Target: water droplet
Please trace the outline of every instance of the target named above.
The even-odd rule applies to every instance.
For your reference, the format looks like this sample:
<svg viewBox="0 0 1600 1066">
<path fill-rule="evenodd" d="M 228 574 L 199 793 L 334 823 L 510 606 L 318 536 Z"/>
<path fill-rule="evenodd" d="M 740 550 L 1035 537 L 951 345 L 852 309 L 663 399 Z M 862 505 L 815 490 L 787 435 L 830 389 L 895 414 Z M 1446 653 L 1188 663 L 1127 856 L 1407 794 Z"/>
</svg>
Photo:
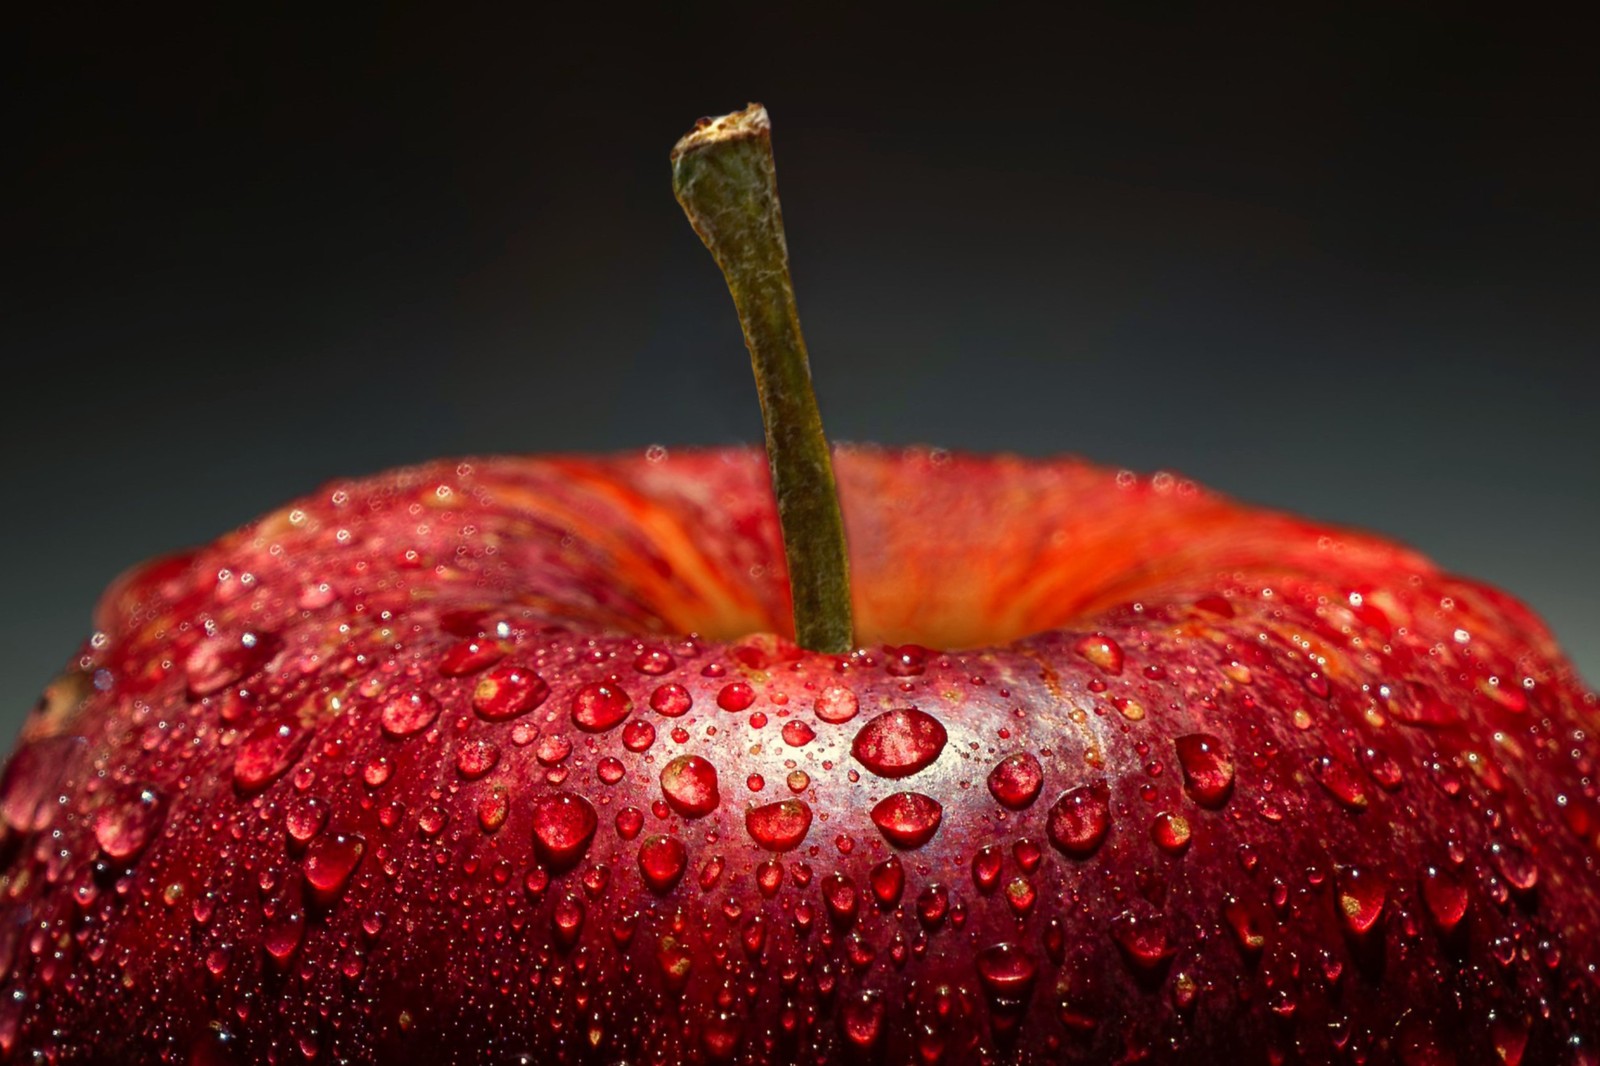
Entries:
<svg viewBox="0 0 1600 1066">
<path fill-rule="evenodd" d="M 1388 889 L 1380 877 L 1358 866 L 1350 866 L 1337 870 L 1337 900 L 1340 914 L 1347 928 L 1357 935 L 1366 934 L 1377 922 L 1384 910 Z"/>
<path fill-rule="evenodd" d="M 1003 869 L 1003 854 L 997 846 L 991 845 L 983 847 L 974 855 L 971 866 L 972 877 L 975 885 L 981 893 L 992 892 L 997 885 Z"/>
<path fill-rule="evenodd" d="M 984 949 L 977 954 L 976 968 L 985 990 L 990 997 L 1014 1003 L 1027 1000 L 1031 995 L 1039 965 L 1028 952 L 1015 943 L 1003 942 Z"/>
<path fill-rule="evenodd" d="M 503 664 L 496 667 L 482 678 L 474 688 L 472 702 L 478 714 L 489 721 L 501 721 L 516 717 L 541 705 L 550 695 L 549 686 L 538 674 L 525 667 L 514 664 Z"/>
<path fill-rule="evenodd" d="M 622 739 L 624 747 L 635 753 L 646 751 L 652 746 L 656 738 L 656 729 L 651 723 L 645 720 L 636 718 L 629 721 L 623 726 Z"/>
<path fill-rule="evenodd" d="M 995 799 L 1004 806 L 1013 810 L 1023 809 L 1032 804 L 1042 789 L 1043 771 L 1038 759 L 1032 753 L 1022 752 L 1007 757 L 997 764 L 988 777 L 988 787 Z"/>
<path fill-rule="evenodd" d="M 1023 838 L 1015 842 L 1012 850 L 1014 858 L 1020 868 L 1026 873 L 1031 873 L 1036 870 L 1043 858 L 1043 849 L 1039 844 L 1029 838 Z"/>
<path fill-rule="evenodd" d="M 551 913 L 552 931 L 558 943 L 565 948 L 573 947 L 579 937 L 586 918 L 586 909 L 581 899 L 576 895 L 568 894 L 557 902 Z"/>
<path fill-rule="evenodd" d="M 808 834 L 812 819 L 812 811 L 808 804 L 799 799 L 790 799 L 764 805 L 747 808 L 745 817 L 747 830 L 752 839 L 760 846 L 771 851 L 786 851 L 797 847 Z"/>
<path fill-rule="evenodd" d="M 164 819 L 164 805 L 158 792 L 148 787 L 123 791 L 96 812 L 93 821 L 93 833 L 102 851 L 110 858 L 120 862 L 133 859 L 145 849 Z"/>
<path fill-rule="evenodd" d="M 676 665 L 674 658 L 667 651 L 660 649 L 648 649 L 638 654 L 633 663 L 633 668 L 640 673 L 651 676 L 658 676 L 674 669 Z"/>
<path fill-rule="evenodd" d="M 326 803 L 316 797 L 300 796 L 291 804 L 285 815 L 285 826 L 290 840 L 296 844 L 303 846 L 320 832 L 328 820 L 329 809 Z"/>
<path fill-rule="evenodd" d="M 1440 930 L 1447 934 L 1453 931 L 1465 916 L 1469 905 L 1469 895 L 1467 889 L 1449 873 L 1437 867 L 1429 866 L 1424 871 L 1421 881 L 1422 894 L 1431 916 Z"/>
<path fill-rule="evenodd" d="M 690 946 L 671 935 L 663 935 L 658 942 L 656 953 L 657 964 L 667 990 L 680 993 L 686 986 L 692 974 L 693 964 L 693 954 Z"/>
<path fill-rule="evenodd" d="M 716 702 L 721 709 L 731 712 L 741 712 L 749 708 L 755 701 L 756 693 L 751 685 L 742 681 L 736 681 L 723 686 L 717 696 Z"/>
<path fill-rule="evenodd" d="M 1158 847 L 1170 854 L 1179 855 L 1186 850 L 1191 840 L 1192 830 L 1188 819 L 1178 813 L 1162 812 L 1157 815 L 1152 826 L 1152 838 Z"/>
<path fill-rule="evenodd" d="M 852 747 L 854 757 L 871 772 L 887 778 L 899 778 L 911 775 L 932 764 L 940 755 L 948 739 L 946 729 L 935 717 L 915 708 L 888 711 L 869 720 L 855 736 Z"/>
<path fill-rule="evenodd" d="M 304 913 L 296 910 L 285 913 L 266 926 L 263 937 L 263 944 L 269 955 L 280 968 L 286 967 L 289 960 L 299 946 L 304 934 Z"/>
<path fill-rule="evenodd" d="M 1124 665 L 1124 654 L 1117 642 L 1105 635 L 1096 633 L 1082 637 L 1074 646 L 1074 652 L 1109 674 L 1120 675 Z"/>
<path fill-rule="evenodd" d="M 462 743 L 458 748 L 456 754 L 456 767 L 459 774 L 467 780 L 475 780 L 483 776 L 493 769 L 498 762 L 500 755 L 499 749 L 494 743 L 482 738 L 473 738 Z"/>
<path fill-rule="evenodd" d="M 1369 798 L 1364 783 L 1353 768 L 1343 761 L 1332 756 L 1324 755 L 1312 761 L 1312 772 L 1317 781 L 1344 806 L 1351 810 L 1363 810 L 1368 806 Z"/>
<path fill-rule="evenodd" d="M 903 893 L 905 878 L 903 866 L 897 856 L 890 856 L 888 859 L 875 865 L 869 872 L 869 883 L 874 896 L 881 907 L 890 908 L 897 906 Z"/>
<path fill-rule="evenodd" d="M 240 635 L 207 637 L 196 644 L 187 657 L 184 666 L 190 697 L 198 699 L 215 693 L 259 669 L 276 649 L 276 642 L 266 634 L 246 633 Z"/>
<path fill-rule="evenodd" d="M 1539 878 L 1539 869 L 1533 857 L 1525 850 L 1515 845 L 1495 843 L 1490 846 L 1490 854 L 1495 866 L 1510 887 L 1520 892 L 1529 892 L 1536 886 Z"/>
<path fill-rule="evenodd" d="M 629 806 L 620 810 L 615 817 L 615 827 L 619 836 L 625 840 L 635 839 L 641 831 L 644 823 L 644 813 L 637 807 Z"/>
<path fill-rule="evenodd" d="M 1230 896 L 1223 900 L 1223 914 L 1241 950 L 1252 956 L 1260 953 L 1265 944 L 1265 934 L 1260 917 L 1255 909 L 1240 899 Z"/>
<path fill-rule="evenodd" d="M 496 832 L 505 822 L 509 814 L 510 799 L 508 789 L 502 785 L 495 785 L 480 795 L 477 806 L 477 819 L 481 829 L 487 833 Z"/>
<path fill-rule="evenodd" d="M 815 713 L 820 720 L 832 724 L 839 724 L 853 719 L 859 712 L 859 699 L 853 690 L 842 686 L 830 686 L 819 695 L 815 702 Z"/>
<path fill-rule="evenodd" d="M 570 754 L 572 746 L 570 740 L 564 736 L 557 734 L 551 734 L 541 738 L 535 750 L 535 755 L 538 762 L 547 767 L 557 766 L 563 762 Z"/>
<path fill-rule="evenodd" d="M 855 921 L 859 904 L 859 894 L 855 883 L 848 877 L 839 873 L 833 873 L 823 880 L 821 890 L 824 901 L 834 924 L 840 927 L 847 927 Z"/>
<path fill-rule="evenodd" d="M 653 710 L 666 717 L 680 717 L 692 708 L 692 697 L 684 686 L 674 683 L 669 683 L 657 687 L 653 692 L 650 699 L 650 705 Z"/>
<path fill-rule="evenodd" d="M 1178 738 L 1175 742 L 1178 759 L 1184 775 L 1186 788 L 1190 795 L 1203 806 L 1216 807 L 1222 805 L 1230 794 L 1234 779 L 1234 762 L 1224 751 L 1220 740 L 1211 734 L 1190 734 Z"/>
<path fill-rule="evenodd" d="M 864 990 L 845 997 L 840 1016 L 841 1029 L 849 1045 L 859 1053 L 873 1049 L 880 1043 L 884 1035 L 885 1007 L 881 994 L 873 990 Z"/>
<path fill-rule="evenodd" d="M 924 927 L 930 930 L 942 925 L 949 911 L 949 900 L 948 889 L 942 884 L 934 883 L 926 886 L 918 896 L 916 903 L 919 920 Z"/>
<path fill-rule="evenodd" d="M 388 735 L 398 738 L 412 735 L 423 730 L 436 719 L 441 709 L 438 701 L 423 691 L 413 691 L 395 696 L 386 701 L 380 712 L 380 722 L 383 729 Z"/>
<path fill-rule="evenodd" d="M 1158 968 L 1175 953 L 1175 948 L 1171 946 L 1165 924 L 1158 918 L 1138 915 L 1126 910 L 1112 919 L 1110 925 L 1112 937 L 1128 963 L 1137 970 L 1148 971 Z"/>
<path fill-rule="evenodd" d="M 532 818 L 534 835 L 542 853 L 553 866 L 564 869 L 574 865 L 587 849 L 597 827 L 597 818 L 593 807 L 582 797 L 569 793 L 560 792 L 546 796 L 535 803 Z"/>
<path fill-rule="evenodd" d="M 620 760 L 610 755 L 601 759 L 597 765 L 597 776 L 605 785 L 614 785 L 621 781 L 625 775 L 625 766 Z"/>
<path fill-rule="evenodd" d="M 673 809 L 687 817 L 700 817 L 716 809 L 720 802 L 717 773 L 713 765 L 700 756 L 686 755 L 675 758 L 664 767 L 660 775 L 660 782 L 664 796 Z"/>
<path fill-rule="evenodd" d="M 639 867 L 646 882 L 654 892 L 663 893 L 672 890 L 683 874 L 687 865 L 687 852 L 683 843 L 677 838 L 661 834 L 656 834 L 646 838 L 640 845 L 638 856 Z"/>
<path fill-rule="evenodd" d="M 796 720 L 789 720 L 783 727 L 781 731 L 782 738 L 786 744 L 792 747 L 802 747 L 809 743 L 815 736 L 815 730 L 807 723 Z"/>
<path fill-rule="evenodd" d="M 632 702 L 625 691 L 613 680 L 586 684 L 575 693 L 572 702 L 572 719 L 579 728 L 589 732 L 602 732 L 610 729 L 621 723 L 632 712 Z"/>
<path fill-rule="evenodd" d="M 505 648 L 497 642 L 484 638 L 473 638 L 461 641 L 448 649 L 440 659 L 438 670 L 441 675 L 447 677 L 459 677 L 478 672 L 494 664 L 505 656 Z"/>
<path fill-rule="evenodd" d="M 1089 856 L 1101 845 L 1110 827 L 1109 789 L 1105 781 L 1097 781 L 1065 791 L 1054 805 L 1048 815 L 1047 832 L 1053 844 L 1067 854 L 1078 857 Z"/>
<path fill-rule="evenodd" d="M 233 773 L 236 786 L 244 792 L 254 792 L 266 787 L 278 778 L 299 758 L 309 739 L 309 733 L 299 728 L 297 718 L 287 714 L 261 725 L 236 748 Z"/>
<path fill-rule="evenodd" d="M 349 880 L 364 853 L 366 841 L 357 834 L 336 833 L 320 836 L 309 845 L 304 862 L 305 880 L 320 900 L 326 902 L 337 896 Z"/>
<path fill-rule="evenodd" d="M 926 843 L 935 835 L 942 821 L 942 806 L 930 797 L 917 792 L 899 792 L 884 798 L 872 808 L 871 819 L 890 843 L 901 848 L 916 848 Z"/>
</svg>

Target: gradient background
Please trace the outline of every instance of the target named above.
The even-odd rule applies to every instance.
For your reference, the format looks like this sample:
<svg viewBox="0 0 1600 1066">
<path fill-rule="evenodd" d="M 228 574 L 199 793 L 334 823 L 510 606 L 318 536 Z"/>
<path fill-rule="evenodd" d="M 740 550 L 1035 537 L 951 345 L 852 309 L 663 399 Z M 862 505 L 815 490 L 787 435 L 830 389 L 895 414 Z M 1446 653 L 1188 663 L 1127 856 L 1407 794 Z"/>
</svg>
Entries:
<svg viewBox="0 0 1600 1066">
<path fill-rule="evenodd" d="M 1121 467 L 1175 469 L 1236 495 L 1398 535 L 1455 569 L 1505 585 L 1543 613 L 1591 681 L 1600 678 L 1600 416 L 1600 94 L 1591 38 L 1574 27 L 1423 14 L 1393 5 L 1321 19 L 1203 18 L 1174 6 L 1124 18 L 988 6 L 946 21 L 926 10 L 807 5 L 804 16 L 738 7 L 526 16 L 518 22 L 357 11 L 301 23 L 228 12 L 212 23 L 73 12 L 41 15 L 5 34 L 3 241 L 8 279 L 0 294 L 0 432 L 7 511 L 0 525 L 0 728 L 8 735 L 87 630 L 95 596 L 126 565 L 219 533 L 331 478 L 452 453 L 630 448 L 759 439 L 759 415 L 734 315 L 716 272 L 671 199 L 666 153 L 695 117 L 762 100 L 772 111 L 791 250 L 825 416 L 834 437 L 1089 456 Z"/>
</svg>

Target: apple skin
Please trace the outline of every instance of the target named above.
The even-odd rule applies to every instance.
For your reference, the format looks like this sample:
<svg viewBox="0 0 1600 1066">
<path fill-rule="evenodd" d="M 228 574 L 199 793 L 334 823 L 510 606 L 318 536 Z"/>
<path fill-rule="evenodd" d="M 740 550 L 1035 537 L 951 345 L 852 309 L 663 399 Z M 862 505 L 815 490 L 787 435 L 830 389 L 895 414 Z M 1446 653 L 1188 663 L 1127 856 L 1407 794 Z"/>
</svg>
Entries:
<svg viewBox="0 0 1600 1066">
<path fill-rule="evenodd" d="M 105 594 L 93 638 L 30 716 L 0 785 L 0 1058 L 57 1062 L 884 1063 L 1211 1062 L 1595 1063 L 1600 1049 L 1600 829 L 1595 780 L 1597 704 L 1535 617 L 1510 598 L 1381 539 L 1239 504 L 1168 475 L 1138 477 L 1078 462 L 839 448 L 861 651 L 845 657 L 804 653 L 786 641 L 788 597 L 764 457 L 754 450 L 450 461 L 332 485 L 204 548 L 138 568 Z"/>
</svg>

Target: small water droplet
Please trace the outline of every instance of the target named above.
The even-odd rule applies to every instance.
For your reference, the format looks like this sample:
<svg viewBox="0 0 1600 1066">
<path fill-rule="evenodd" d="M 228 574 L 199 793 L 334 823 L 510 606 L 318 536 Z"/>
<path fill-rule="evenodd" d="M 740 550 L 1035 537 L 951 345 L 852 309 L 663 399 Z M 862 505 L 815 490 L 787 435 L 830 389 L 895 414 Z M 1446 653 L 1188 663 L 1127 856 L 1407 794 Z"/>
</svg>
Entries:
<svg viewBox="0 0 1600 1066">
<path fill-rule="evenodd" d="M 1120 675 L 1123 669 L 1124 661 L 1123 651 L 1116 641 L 1102 634 L 1097 633 L 1082 637 L 1074 646 L 1075 652 L 1105 672 L 1112 675 Z"/>
<path fill-rule="evenodd" d="M 285 815 L 285 826 L 290 840 L 296 844 L 303 846 L 320 832 L 328 820 L 329 809 L 326 803 L 316 797 L 308 796 L 300 796 L 291 804 Z"/>
<path fill-rule="evenodd" d="M 942 821 L 942 806 L 932 798 L 917 792 L 899 792 L 884 798 L 872 808 L 871 819 L 890 843 L 901 848 L 917 848 L 928 842 L 935 835 Z"/>
<path fill-rule="evenodd" d="M 832 724 L 839 724 L 853 719 L 859 712 L 859 699 L 853 690 L 842 686 L 830 686 L 819 695 L 815 702 L 815 713 L 820 720 Z"/>
<path fill-rule="evenodd" d="M 763 848 L 773 851 L 787 851 L 799 846 L 808 833 L 812 820 L 812 810 L 806 802 L 795 798 L 748 808 L 745 816 L 747 830 L 752 839 Z"/>
<path fill-rule="evenodd" d="M 647 751 L 653 744 L 656 738 L 656 729 L 649 721 L 636 718 L 630 720 L 624 725 L 622 735 L 623 746 L 628 750 L 637 753 Z"/>
<path fill-rule="evenodd" d="M 890 856 L 888 859 L 875 865 L 869 872 L 869 882 L 874 896 L 881 907 L 890 908 L 897 906 L 903 893 L 905 878 L 903 866 L 897 856 Z"/>
<path fill-rule="evenodd" d="M 846 996 L 840 1015 L 841 1029 L 849 1045 L 859 1052 L 865 1052 L 875 1048 L 883 1038 L 886 1009 L 881 994 L 873 990 L 866 990 Z"/>
<path fill-rule="evenodd" d="M 936 718 L 916 708 L 887 711 L 869 720 L 858 732 L 852 744 L 853 756 L 868 770 L 882 777 L 899 778 L 916 773 L 935 762 L 947 743 L 948 736 L 944 726 Z"/>
<path fill-rule="evenodd" d="M 592 806 L 583 797 L 559 791 L 535 802 L 532 819 L 534 835 L 542 853 L 553 866 L 564 869 L 574 865 L 587 849 L 597 827 L 597 817 Z"/>
<path fill-rule="evenodd" d="M 678 838 L 662 834 L 656 834 L 646 838 L 639 846 L 638 861 L 641 872 L 646 882 L 652 890 L 658 893 L 665 893 L 675 887 L 687 867 L 687 851 L 684 845 Z"/>
<path fill-rule="evenodd" d="M 1034 958 L 1017 943 L 1003 942 L 988 947 L 979 952 L 976 958 L 976 968 L 985 990 L 990 997 L 1013 1003 L 1025 1001 L 1030 997 L 1038 970 L 1038 965 Z"/>
<path fill-rule="evenodd" d="M 365 850 L 365 840 L 357 834 L 334 833 L 320 836 L 309 845 L 304 862 L 305 880 L 320 900 L 327 901 L 337 896 L 351 877 Z"/>
<path fill-rule="evenodd" d="M 122 790 L 95 813 L 93 821 L 93 832 L 101 850 L 111 859 L 122 862 L 133 859 L 145 850 L 164 818 L 164 805 L 158 792 L 151 787 Z"/>
<path fill-rule="evenodd" d="M 1101 845 L 1110 827 L 1109 789 L 1105 781 L 1096 781 L 1064 792 L 1054 805 L 1048 815 L 1047 832 L 1053 844 L 1065 853 L 1077 857 L 1084 857 L 1093 853 Z"/>
<path fill-rule="evenodd" d="M 653 710 L 666 717 L 680 717 L 692 708 L 693 699 L 685 687 L 676 683 L 669 683 L 657 687 L 653 692 L 650 699 L 650 705 Z"/>
<path fill-rule="evenodd" d="M 719 690 L 716 701 L 719 707 L 725 711 L 738 713 L 747 709 L 755 702 L 756 694 L 751 684 L 741 681 L 727 683 Z"/>
<path fill-rule="evenodd" d="M 1448 934 L 1453 931 L 1465 916 L 1469 905 L 1469 895 L 1467 890 L 1453 875 L 1437 867 L 1430 866 L 1424 869 L 1421 885 L 1424 900 L 1435 923 L 1441 931 Z"/>
<path fill-rule="evenodd" d="M 479 672 L 502 659 L 506 653 L 505 648 L 496 641 L 485 638 L 472 638 L 463 640 L 452 646 L 441 657 L 438 668 L 440 675 L 447 677 L 459 677 Z"/>
<path fill-rule="evenodd" d="M 1138 915 L 1126 910 L 1112 919 L 1110 925 L 1112 937 L 1128 963 L 1137 970 L 1148 971 L 1158 968 L 1176 952 L 1170 943 L 1165 923 L 1159 918 Z"/>
<path fill-rule="evenodd" d="M 1186 850 L 1191 840 L 1192 830 L 1189 820 L 1180 814 L 1169 812 L 1162 812 L 1157 815 L 1152 826 L 1152 838 L 1158 847 L 1170 854 L 1179 855 Z"/>
<path fill-rule="evenodd" d="M 1175 742 L 1178 759 L 1184 775 L 1186 788 L 1190 795 L 1203 806 L 1216 807 L 1226 802 L 1234 783 L 1234 763 L 1224 750 L 1220 740 L 1211 734 L 1190 734 L 1178 738 Z"/>
<path fill-rule="evenodd" d="M 246 793 L 259 791 L 277 779 L 299 758 L 309 739 L 309 734 L 300 728 L 298 721 L 293 715 L 285 714 L 260 726 L 238 746 L 235 752 L 233 775 L 236 786 Z"/>
<path fill-rule="evenodd" d="M 843 928 L 853 924 L 857 915 L 859 903 L 859 894 L 855 883 L 848 877 L 840 873 L 834 873 L 823 879 L 821 892 L 832 921 L 835 925 Z"/>
<path fill-rule="evenodd" d="M 1388 888 L 1380 877 L 1359 866 L 1348 866 L 1337 871 L 1337 902 L 1342 921 L 1353 934 L 1364 935 L 1376 924 L 1384 911 Z"/>
<path fill-rule="evenodd" d="M 484 676 L 474 688 L 472 700 L 474 708 L 480 716 L 489 721 L 502 721 L 519 716 L 541 705 L 550 695 L 549 685 L 538 674 L 527 668 L 516 664 L 500 664 Z"/>
<path fill-rule="evenodd" d="M 1342 760 L 1328 755 L 1323 755 L 1312 761 L 1312 772 L 1317 781 L 1342 805 L 1351 810 L 1363 810 L 1368 806 L 1369 798 L 1364 783 L 1351 766 Z"/>
<path fill-rule="evenodd" d="M 1038 759 L 1031 753 L 1023 752 L 1008 756 L 995 766 L 988 778 L 988 787 L 995 799 L 1004 806 L 1013 810 L 1021 810 L 1031 805 L 1040 793 L 1043 783 L 1043 771 Z"/>
<path fill-rule="evenodd" d="M 494 743 L 482 738 L 473 738 L 462 743 L 458 748 L 456 754 L 456 767 L 459 774 L 467 780 L 475 780 L 482 777 L 495 767 L 500 757 L 500 750 Z"/>
<path fill-rule="evenodd" d="M 437 700 L 423 691 L 411 691 L 391 697 L 385 702 L 380 712 L 380 722 L 384 732 L 393 737 L 400 738 L 416 734 L 429 726 L 439 715 L 441 708 Z"/>
<path fill-rule="evenodd" d="M 675 668 L 676 663 L 671 654 L 661 649 L 648 649 L 638 654 L 633 663 L 633 668 L 640 673 L 649 676 L 658 676 L 666 673 Z"/>
<path fill-rule="evenodd" d="M 698 755 L 685 755 L 673 759 L 661 770 L 660 783 L 664 796 L 673 809 L 687 817 L 700 817 L 716 809 L 720 802 L 717 773 L 713 764 Z"/>
<path fill-rule="evenodd" d="M 793 747 L 802 747 L 809 743 L 815 736 L 815 730 L 807 723 L 796 720 L 791 720 L 785 723 L 781 731 L 782 738 L 787 745 Z"/>
<path fill-rule="evenodd" d="M 589 732 L 602 732 L 610 729 L 621 723 L 632 712 L 632 702 L 625 691 L 613 679 L 605 682 L 588 683 L 577 690 L 572 701 L 572 719 L 579 728 Z"/>
<path fill-rule="evenodd" d="M 971 866 L 972 877 L 975 885 L 981 893 L 992 892 L 997 885 L 1003 869 L 1003 856 L 998 846 L 990 845 L 982 848 L 974 855 Z"/>
</svg>

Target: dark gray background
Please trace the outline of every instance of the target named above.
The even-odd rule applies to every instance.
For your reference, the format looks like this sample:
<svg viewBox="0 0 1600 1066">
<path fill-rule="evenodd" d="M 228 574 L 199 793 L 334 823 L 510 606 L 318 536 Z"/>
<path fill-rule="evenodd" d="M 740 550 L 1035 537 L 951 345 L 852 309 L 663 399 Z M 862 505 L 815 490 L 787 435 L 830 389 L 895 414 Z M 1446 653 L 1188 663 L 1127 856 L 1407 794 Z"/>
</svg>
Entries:
<svg viewBox="0 0 1600 1066">
<path fill-rule="evenodd" d="M 763 100 L 773 113 L 792 254 L 825 416 L 835 437 L 1090 456 L 1119 466 L 1174 469 L 1241 496 L 1398 535 L 1454 568 L 1504 584 L 1542 612 L 1591 679 L 1600 676 L 1597 398 L 1600 96 L 1589 37 L 1566 25 L 1424 14 L 1395 4 L 1318 20 L 1200 17 L 1179 6 L 1047 20 L 1040 9 L 996 7 L 948 20 L 925 10 L 806 5 L 808 12 L 664 6 L 514 21 L 342 10 L 336 21 L 152 21 L 152 15 L 50 13 L 5 35 L 3 239 L 8 280 L 0 296 L 4 517 L 0 525 L 0 705 L 7 733 L 88 630 L 91 604 L 110 577 L 143 557 L 215 535 L 330 478 L 451 453 L 629 448 L 758 439 L 758 412 L 729 299 L 670 196 L 665 152 L 696 116 Z"/>
</svg>

